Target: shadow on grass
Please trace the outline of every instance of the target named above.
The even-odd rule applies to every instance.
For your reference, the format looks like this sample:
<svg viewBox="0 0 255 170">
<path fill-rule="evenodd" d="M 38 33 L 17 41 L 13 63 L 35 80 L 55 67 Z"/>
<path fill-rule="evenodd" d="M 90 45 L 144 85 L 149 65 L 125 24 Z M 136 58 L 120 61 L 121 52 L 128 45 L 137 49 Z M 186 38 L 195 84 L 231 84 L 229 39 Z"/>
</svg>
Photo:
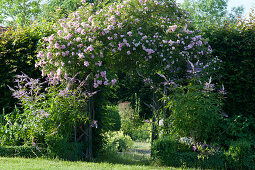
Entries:
<svg viewBox="0 0 255 170">
<path fill-rule="evenodd" d="M 115 164 L 133 165 L 151 165 L 152 160 L 151 162 L 150 154 L 145 153 L 147 154 L 137 152 L 133 150 L 129 150 L 131 151 L 124 152 L 120 152 L 113 154 L 113 153 L 106 155 L 100 157 L 99 159 L 95 160 L 95 162 L 105 162 Z"/>
</svg>

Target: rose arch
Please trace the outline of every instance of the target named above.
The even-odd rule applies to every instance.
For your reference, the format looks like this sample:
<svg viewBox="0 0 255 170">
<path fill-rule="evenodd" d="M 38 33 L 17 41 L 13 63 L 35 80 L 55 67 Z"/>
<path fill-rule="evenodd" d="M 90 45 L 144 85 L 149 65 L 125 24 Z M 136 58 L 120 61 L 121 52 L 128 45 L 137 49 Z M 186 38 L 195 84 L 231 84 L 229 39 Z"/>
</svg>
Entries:
<svg viewBox="0 0 255 170">
<path fill-rule="evenodd" d="M 188 13 L 179 8 L 177 4 L 173 1 L 133 0 L 127 0 L 110 3 L 83 3 L 79 10 L 60 20 L 54 26 L 55 33 L 48 37 L 44 37 L 41 44 L 36 65 L 41 68 L 42 76 L 46 76 L 58 82 L 64 82 L 70 77 L 76 77 L 80 80 L 87 79 L 87 83 L 81 88 L 87 89 L 90 94 L 96 91 L 103 93 L 100 89 L 103 86 L 112 86 L 119 81 L 116 75 L 117 71 L 128 72 L 135 72 L 154 85 L 174 82 L 183 77 L 187 77 L 191 73 L 196 72 L 198 68 L 207 67 L 203 65 L 211 51 L 207 43 L 201 36 L 199 32 L 193 29 L 191 21 L 187 19 Z M 89 134 L 87 139 L 90 143 L 90 148 L 86 151 L 88 156 L 92 155 L 92 133 L 91 126 L 88 126 L 87 134 Z M 89 109 L 87 114 L 88 120 L 94 120 L 93 101 L 90 96 L 89 102 Z M 71 88 L 76 88 L 74 83 Z"/>
</svg>

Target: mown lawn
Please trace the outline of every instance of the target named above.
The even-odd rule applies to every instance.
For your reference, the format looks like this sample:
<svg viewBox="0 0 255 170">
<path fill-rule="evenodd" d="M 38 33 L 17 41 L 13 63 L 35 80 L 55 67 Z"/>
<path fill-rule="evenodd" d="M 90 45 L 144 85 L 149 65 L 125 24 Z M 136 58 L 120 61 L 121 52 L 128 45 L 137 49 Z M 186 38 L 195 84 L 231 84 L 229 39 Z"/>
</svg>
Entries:
<svg viewBox="0 0 255 170">
<path fill-rule="evenodd" d="M 85 169 L 98 170 L 105 169 L 103 170 L 114 169 L 118 170 L 127 169 L 133 170 L 138 169 L 174 169 L 176 168 L 161 167 L 146 165 L 133 165 L 119 164 L 100 162 L 102 163 L 90 162 L 83 162 L 79 161 L 75 162 L 56 160 L 58 159 L 53 160 L 40 158 L 29 158 L 31 159 L 25 158 L 14 158 L 0 157 L 0 169 L 2 170 L 17 169 L 27 170 L 32 169 L 30 170 L 41 169 L 43 170 L 48 169 L 62 169 L 60 170 L 67 169 Z"/>
<path fill-rule="evenodd" d="M 168 169 L 177 169 L 179 168 L 165 167 L 161 167 L 156 164 L 154 164 L 150 157 L 150 143 L 142 142 L 134 142 L 134 146 L 130 150 L 111 155 L 107 155 L 106 157 L 101 157 L 93 162 L 71 161 L 65 161 L 57 159 L 41 158 L 29 158 L 13 157 L 15 158 L 7 157 L 0 157 L 0 170 L 10 170 L 14 169 L 21 170 L 35 170 L 42 169 L 40 170 L 51 169 L 59 169 L 63 170 L 68 169 L 75 169 L 104 170 L 110 170 L 114 169 L 118 170 L 129 169 L 127 170 L 146 169 L 146 170 L 153 169 L 161 169 L 159 170 Z"/>
</svg>

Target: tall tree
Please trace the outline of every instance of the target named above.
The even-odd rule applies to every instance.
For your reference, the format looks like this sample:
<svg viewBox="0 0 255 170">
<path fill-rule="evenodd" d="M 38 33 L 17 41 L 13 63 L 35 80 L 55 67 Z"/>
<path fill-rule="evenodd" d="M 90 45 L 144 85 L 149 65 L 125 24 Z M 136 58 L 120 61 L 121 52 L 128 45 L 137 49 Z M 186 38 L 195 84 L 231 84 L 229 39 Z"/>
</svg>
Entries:
<svg viewBox="0 0 255 170">
<path fill-rule="evenodd" d="M 12 26 L 16 25 L 20 25 L 22 26 L 30 24 L 31 21 L 35 20 L 38 15 L 41 11 L 40 4 L 41 0 L 1 0 L 0 5 L 0 24 L 4 25 L 8 25 Z"/>
<path fill-rule="evenodd" d="M 59 19 L 65 17 L 67 17 L 69 13 L 75 11 L 82 5 L 81 0 L 46 0 L 42 5 L 43 13 L 42 11 L 42 16 L 48 20 L 54 19 L 54 17 L 57 17 Z"/>
<path fill-rule="evenodd" d="M 196 26 L 201 29 L 206 28 L 209 24 L 216 23 L 221 23 L 226 15 L 227 15 L 227 4 L 228 0 L 184 0 L 184 2 L 182 5 L 184 9 L 188 11 L 191 18 Z"/>
<path fill-rule="evenodd" d="M 244 12 L 244 7 L 242 6 L 237 6 L 239 7 L 234 7 L 232 8 L 230 14 L 229 12 L 228 17 L 231 22 L 235 22 L 237 18 L 243 17 L 242 16 Z"/>
</svg>

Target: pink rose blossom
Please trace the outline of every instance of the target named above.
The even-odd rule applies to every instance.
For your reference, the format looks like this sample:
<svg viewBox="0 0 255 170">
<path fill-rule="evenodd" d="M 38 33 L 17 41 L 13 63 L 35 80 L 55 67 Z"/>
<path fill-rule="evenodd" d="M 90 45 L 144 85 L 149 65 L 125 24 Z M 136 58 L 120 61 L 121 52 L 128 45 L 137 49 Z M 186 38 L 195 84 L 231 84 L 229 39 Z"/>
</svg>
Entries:
<svg viewBox="0 0 255 170">
<path fill-rule="evenodd" d="M 94 83 L 93 87 L 96 88 L 98 87 L 98 84 L 96 83 Z"/>
<path fill-rule="evenodd" d="M 97 80 L 97 84 L 100 85 L 102 84 L 102 81 L 101 80 Z"/>
<path fill-rule="evenodd" d="M 126 35 L 132 36 L 132 32 L 130 31 L 126 33 L 128 34 Z"/>
<path fill-rule="evenodd" d="M 78 36 L 76 39 L 76 42 L 80 42 L 81 40 L 80 36 L 79 38 Z"/>
<path fill-rule="evenodd" d="M 61 35 L 63 32 L 64 31 L 60 30 L 56 33 L 60 36 L 61 36 Z"/>
<path fill-rule="evenodd" d="M 78 53 L 79 58 L 85 58 L 84 54 L 82 53 Z"/>
<path fill-rule="evenodd" d="M 108 80 L 104 82 L 105 87 L 107 85 L 109 85 L 109 84 Z"/>
<path fill-rule="evenodd" d="M 102 65 L 102 61 L 99 62 L 94 64 L 97 65 L 100 67 Z"/>
<path fill-rule="evenodd" d="M 84 61 L 84 66 L 88 67 L 89 66 L 89 62 L 88 61 Z"/>
<path fill-rule="evenodd" d="M 91 45 L 86 49 L 89 51 L 93 51 L 94 50 L 93 45 Z"/>
<path fill-rule="evenodd" d="M 106 76 L 106 71 L 103 71 L 99 74 L 101 74 L 101 76 L 105 78 Z"/>
<path fill-rule="evenodd" d="M 114 84 L 118 81 L 116 79 L 112 79 L 114 80 L 111 80 L 111 84 L 114 85 L 116 85 Z"/>
</svg>

